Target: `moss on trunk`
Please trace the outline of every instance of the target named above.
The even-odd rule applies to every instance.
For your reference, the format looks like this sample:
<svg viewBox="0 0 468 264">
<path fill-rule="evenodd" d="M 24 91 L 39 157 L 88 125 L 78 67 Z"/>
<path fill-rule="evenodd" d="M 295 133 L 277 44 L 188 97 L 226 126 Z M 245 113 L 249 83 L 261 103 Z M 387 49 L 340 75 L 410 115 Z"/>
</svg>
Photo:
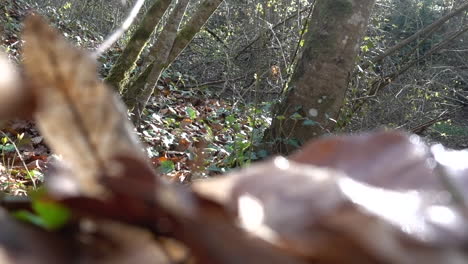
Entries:
<svg viewBox="0 0 468 264">
<path fill-rule="evenodd" d="M 333 129 L 343 102 L 349 79 L 349 74 L 353 69 L 361 38 L 365 31 L 370 12 L 375 0 L 317 0 L 310 20 L 308 32 L 304 37 L 305 43 L 303 53 L 289 84 L 282 101 L 277 107 L 276 116 L 285 117 L 273 119 L 272 125 L 265 135 L 265 140 L 271 144 L 271 152 L 287 154 L 309 139 L 331 132 Z"/>
<path fill-rule="evenodd" d="M 124 99 L 131 111 L 139 118 L 155 88 L 160 75 L 177 57 L 185 48 L 200 30 L 222 1 L 223 0 L 205 0 L 200 5 L 195 13 L 178 33 L 176 30 L 180 21 L 176 22 L 171 19 L 168 26 L 164 28 L 159 37 L 156 50 L 159 54 L 152 54 L 155 60 L 137 79 L 129 88 L 128 92 L 125 94 Z M 177 19 L 178 15 L 175 13 L 171 18 Z"/>
<path fill-rule="evenodd" d="M 130 39 L 128 43 L 107 77 L 106 82 L 108 83 L 121 93 L 126 82 L 128 82 L 129 74 L 136 67 L 136 62 L 147 43 L 151 35 L 155 29 L 164 13 L 171 2 L 171 0 L 156 0 L 154 3 L 146 13 L 142 21 Z"/>
</svg>

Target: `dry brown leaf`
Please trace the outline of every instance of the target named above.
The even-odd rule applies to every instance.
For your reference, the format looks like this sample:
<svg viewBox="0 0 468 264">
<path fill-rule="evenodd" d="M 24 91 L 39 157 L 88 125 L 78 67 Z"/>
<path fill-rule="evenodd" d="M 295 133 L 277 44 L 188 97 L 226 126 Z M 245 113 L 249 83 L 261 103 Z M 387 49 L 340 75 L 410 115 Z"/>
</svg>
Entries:
<svg viewBox="0 0 468 264">
<path fill-rule="evenodd" d="M 97 221 L 83 220 L 78 232 L 71 231 L 58 233 L 48 232 L 37 227 L 32 226 L 25 223 L 21 223 L 9 217 L 4 211 L 0 209 L 0 223 L 2 227 L 0 231 L 0 264 L 20 264 L 31 263 L 60 264 L 72 262 L 76 263 L 99 264 L 116 263 L 120 264 L 141 263 L 169 264 L 170 263 L 164 251 L 153 238 L 152 234 L 145 230 L 135 227 L 110 221 Z"/>
<path fill-rule="evenodd" d="M 152 174 L 139 160 L 135 160 L 129 157 L 119 157 L 119 162 L 123 167 L 121 177 L 104 177 L 103 182 L 112 194 L 111 198 L 104 201 L 85 197 L 66 198 L 62 201 L 77 213 L 83 216 L 98 218 L 112 219 L 147 228 L 151 230 L 157 235 L 161 234 L 174 238 L 187 247 L 199 263 L 227 264 L 244 263 L 283 263 L 300 264 L 304 262 L 277 250 L 270 245 L 262 241 L 253 239 L 234 224 L 234 218 L 225 211 L 223 207 L 211 201 L 198 197 L 187 190 L 173 186 L 166 186 L 161 189 Z"/>
<path fill-rule="evenodd" d="M 104 172 L 108 173 L 116 169 L 115 165 L 110 162 L 110 157 L 120 153 L 125 153 L 129 155 L 144 158 L 143 154 L 127 118 L 125 109 L 115 93 L 107 87 L 97 77 L 96 64 L 89 54 L 74 47 L 69 44 L 39 16 L 35 15 L 26 18 L 24 32 L 24 60 L 26 75 L 34 86 L 33 93 L 38 106 L 34 116 L 41 133 L 54 152 L 62 155 L 64 159 L 69 165 L 81 192 L 89 194 L 95 194 L 102 191 L 96 181 L 98 176 Z"/>
<path fill-rule="evenodd" d="M 417 135 L 410 135 L 400 132 L 394 132 L 366 133 L 355 135 L 350 135 L 324 138 L 320 140 L 311 141 L 298 151 L 289 157 L 291 160 L 312 165 L 337 169 L 344 171 L 352 178 L 379 187 L 399 190 L 406 189 L 435 188 L 440 188 L 440 181 L 434 173 L 429 162 L 425 162 L 432 157 L 430 156 L 429 149 L 421 140 Z"/>
<path fill-rule="evenodd" d="M 455 191 L 466 192 L 468 173 L 467 152 L 451 152 L 433 147 L 432 152 L 416 137 L 397 132 L 378 133 L 324 138 L 311 143 L 288 160 L 280 157 L 208 182 L 197 182 L 194 187 L 197 192 L 224 203 L 228 209 L 238 215 L 239 220 L 246 230 L 283 249 L 306 258 L 324 263 L 461 263 L 468 257 L 463 248 L 468 241 L 467 207 L 463 196 L 459 199 L 444 181 L 444 177 L 455 186 Z"/>
<path fill-rule="evenodd" d="M 138 263 L 171 264 L 163 249 L 154 239 L 151 233 L 146 230 L 128 225 L 110 221 L 95 221 L 85 220 L 82 225 L 82 229 L 88 229 L 88 231 L 82 231 L 79 235 L 79 241 L 81 241 L 80 249 L 80 254 L 76 259 L 79 263 L 102 264 L 127 264 Z"/>
</svg>

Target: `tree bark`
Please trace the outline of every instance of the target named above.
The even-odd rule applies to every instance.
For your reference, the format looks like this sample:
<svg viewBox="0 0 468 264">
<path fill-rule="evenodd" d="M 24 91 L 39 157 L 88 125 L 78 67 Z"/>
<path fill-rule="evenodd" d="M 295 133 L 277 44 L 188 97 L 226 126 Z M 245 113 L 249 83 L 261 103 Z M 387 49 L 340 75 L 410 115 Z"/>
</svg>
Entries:
<svg viewBox="0 0 468 264">
<path fill-rule="evenodd" d="M 349 76 L 355 64 L 355 59 L 358 53 L 360 41 L 366 29 L 370 13 L 375 0 L 317 0 L 309 24 L 308 32 L 305 36 L 305 44 L 302 56 L 288 86 L 284 99 L 277 107 L 276 116 L 273 120 L 271 127 L 265 134 L 265 139 L 272 144 L 271 151 L 275 153 L 287 154 L 298 147 L 307 140 L 333 130 L 337 118 L 342 105 L 349 80 Z"/>
<path fill-rule="evenodd" d="M 222 2 L 224 0 L 206 0 L 201 3 L 196 12 L 193 16 L 187 23 L 180 31 L 177 36 L 172 47 L 167 60 L 167 64 L 171 64 L 190 42 L 192 40 L 196 33 L 198 33 L 210 17 Z"/>
<path fill-rule="evenodd" d="M 199 6 L 196 12 L 179 32 L 174 31 L 173 33 L 177 33 L 175 37 L 169 32 L 164 33 L 165 29 L 172 32 L 173 29 L 169 28 L 165 28 L 159 37 L 163 42 L 172 44 L 163 47 L 155 46 L 154 52 L 158 55 L 153 55 L 156 60 L 152 62 L 151 66 L 146 68 L 142 74 L 137 77 L 135 81 L 130 87 L 128 93 L 125 97 L 127 105 L 136 115 L 138 120 L 142 112 L 146 106 L 149 99 L 155 88 L 160 75 L 177 57 L 190 42 L 193 38 L 200 30 L 222 1 L 223 0 L 204 0 Z M 166 37 L 171 39 L 164 40 Z"/>
<path fill-rule="evenodd" d="M 125 88 L 125 83 L 128 79 L 128 75 L 134 68 L 136 64 L 135 64 L 146 45 L 149 39 L 172 0 L 156 0 L 146 13 L 142 21 L 132 36 L 125 48 L 112 68 L 106 79 L 106 82 L 120 92 L 122 92 L 124 86 Z"/>
<path fill-rule="evenodd" d="M 180 0 L 174 8 L 157 40 L 150 49 L 148 56 L 144 64 L 146 66 L 141 77 L 129 87 L 124 95 L 124 101 L 130 110 L 133 110 L 133 112 L 138 119 L 141 115 L 141 112 L 152 94 L 163 69 L 165 69 L 168 56 L 177 35 L 177 32 L 188 4 L 190 0 Z"/>
</svg>

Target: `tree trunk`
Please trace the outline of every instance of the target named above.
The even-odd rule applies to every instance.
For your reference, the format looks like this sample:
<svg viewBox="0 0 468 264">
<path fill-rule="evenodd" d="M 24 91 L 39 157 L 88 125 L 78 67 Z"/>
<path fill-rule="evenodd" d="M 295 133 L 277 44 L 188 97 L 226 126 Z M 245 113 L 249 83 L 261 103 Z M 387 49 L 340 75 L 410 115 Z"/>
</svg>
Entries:
<svg viewBox="0 0 468 264">
<path fill-rule="evenodd" d="M 171 64 L 190 42 L 192 40 L 196 33 L 198 33 L 210 17 L 222 2 L 224 0 L 205 0 L 200 3 L 195 14 L 193 16 L 182 29 L 178 33 L 168 57 L 167 63 Z"/>
<path fill-rule="evenodd" d="M 269 130 L 265 134 L 266 141 L 272 143 L 271 152 L 287 154 L 298 147 L 307 140 L 333 130 L 343 102 L 350 74 L 355 64 L 355 58 L 358 53 L 360 41 L 366 29 L 369 16 L 375 0 L 317 0 L 309 23 L 308 32 L 305 36 L 303 53 L 289 84 L 283 100 L 277 107 L 276 115 Z"/>
<path fill-rule="evenodd" d="M 125 88 L 125 82 L 128 81 L 128 75 L 134 68 L 136 64 L 135 64 L 146 45 L 149 39 L 172 0 L 156 0 L 146 13 L 142 21 L 132 36 L 125 48 L 112 68 L 106 79 L 106 82 L 120 92 L 122 92 L 124 86 Z"/>
<path fill-rule="evenodd" d="M 130 86 L 127 93 L 124 97 L 128 107 L 131 110 L 136 114 L 138 120 L 156 86 L 157 81 L 162 71 L 170 65 L 190 42 L 196 34 L 202 27 L 220 4 L 223 0 L 204 0 L 198 7 L 196 12 L 179 32 L 172 32 L 177 33 L 174 40 L 171 32 L 175 29 L 168 28 L 164 28 L 163 31 L 168 30 L 168 32 L 160 34 L 161 41 L 166 43 L 163 47 L 155 46 L 156 55 L 151 55 L 157 60 L 152 63 L 151 67 L 147 67 L 142 74 L 137 77 L 134 83 Z M 163 39 L 168 37 L 173 39 L 168 41 Z M 169 51 L 165 49 L 169 47 Z"/>
<path fill-rule="evenodd" d="M 141 115 L 141 112 L 146 105 L 157 84 L 157 82 L 163 70 L 165 69 L 168 56 L 177 35 L 177 32 L 188 4 L 189 0 L 180 0 L 174 8 L 163 30 L 154 44 L 151 48 L 147 57 L 143 64 L 145 69 L 135 82 L 131 84 L 124 95 L 123 99 L 128 108 L 133 111 L 133 112 L 138 119 Z"/>
</svg>

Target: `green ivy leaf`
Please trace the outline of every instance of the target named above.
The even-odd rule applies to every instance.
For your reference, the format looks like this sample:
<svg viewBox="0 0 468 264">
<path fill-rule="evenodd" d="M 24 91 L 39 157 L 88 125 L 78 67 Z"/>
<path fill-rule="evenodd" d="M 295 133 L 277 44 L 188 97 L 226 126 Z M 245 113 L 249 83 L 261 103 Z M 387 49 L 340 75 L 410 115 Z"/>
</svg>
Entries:
<svg viewBox="0 0 468 264">
<path fill-rule="evenodd" d="M 258 157 L 262 158 L 266 158 L 268 156 L 268 152 L 265 150 L 259 150 L 257 153 Z"/>
<path fill-rule="evenodd" d="M 259 158 L 255 152 L 251 152 L 250 155 L 250 160 L 257 160 Z"/>
<path fill-rule="evenodd" d="M 0 145 L 0 150 L 7 153 L 15 152 L 15 148 L 13 144 L 6 144 L 4 145 Z"/>
<path fill-rule="evenodd" d="M 300 147 L 299 142 L 297 139 L 291 138 L 287 140 L 287 144 L 291 145 L 298 148 Z"/>
<path fill-rule="evenodd" d="M 160 171 L 165 174 L 169 173 L 175 170 L 175 167 L 174 163 L 170 160 L 166 160 L 161 162 Z"/>
<path fill-rule="evenodd" d="M 37 179 L 41 181 L 45 180 L 44 179 L 44 177 L 43 173 L 37 170 L 33 169 L 28 171 L 28 175 L 30 179 Z"/>
<path fill-rule="evenodd" d="M 43 221 L 39 216 L 32 213 L 28 211 L 24 210 L 20 210 L 18 211 L 17 211 L 12 214 L 16 219 L 26 222 L 31 223 L 38 226 L 44 227 Z"/>
<path fill-rule="evenodd" d="M 218 166 L 214 165 L 210 165 L 207 169 L 207 170 L 215 172 L 219 172 L 222 173 L 226 171 L 226 169 L 224 168 L 219 168 Z"/>
<path fill-rule="evenodd" d="M 236 121 L 237 120 L 234 115 L 230 115 L 228 116 L 227 116 L 225 120 L 227 120 L 225 121 L 231 124 L 234 124 Z"/>
<path fill-rule="evenodd" d="M 35 214 L 25 210 L 21 210 L 14 213 L 13 212 L 13 216 L 20 220 L 31 223 L 49 230 L 54 230 L 58 229 L 62 227 L 67 223 L 70 218 L 71 214 L 69 210 L 65 207 L 55 202 L 35 200 L 32 205 Z"/>
<path fill-rule="evenodd" d="M 190 107 L 186 107 L 186 112 L 190 119 L 192 119 L 192 120 L 196 119 L 197 115 L 197 111 L 194 108 Z"/>
<path fill-rule="evenodd" d="M 309 119 L 305 119 L 307 120 L 304 120 L 303 125 L 306 126 L 312 126 L 318 123 L 314 121 Z"/>
<path fill-rule="evenodd" d="M 293 114 L 289 117 L 293 120 L 298 120 L 303 119 L 303 116 L 296 112 L 296 113 Z"/>
<path fill-rule="evenodd" d="M 34 210 L 42 220 L 44 227 L 51 230 L 54 230 L 59 228 L 66 224 L 70 218 L 71 214 L 69 210 L 65 207 L 59 204 L 54 202 L 37 200 L 34 201 L 32 206 Z"/>
</svg>

